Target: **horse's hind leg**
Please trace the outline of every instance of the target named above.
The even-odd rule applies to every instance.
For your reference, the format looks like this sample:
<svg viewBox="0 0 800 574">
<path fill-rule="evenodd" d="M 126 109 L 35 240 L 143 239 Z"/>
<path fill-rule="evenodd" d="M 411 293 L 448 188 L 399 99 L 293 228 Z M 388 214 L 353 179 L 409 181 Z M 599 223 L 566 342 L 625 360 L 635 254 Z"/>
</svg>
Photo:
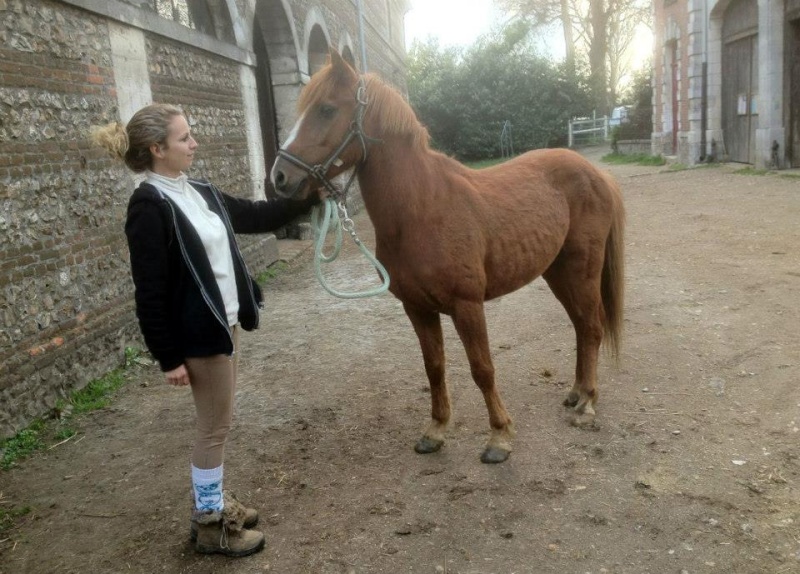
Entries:
<svg viewBox="0 0 800 574">
<path fill-rule="evenodd" d="M 438 451 L 444 443 L 445 434 L 451 415 L 450 399 L 445 378 L 445 367 L 443 337 L 439 312 L 423 311 L 404 304 L 404 309 L 411 322 L 418 337 L 423 356 L 424 363 L 431 390 L 431 424 L 415 446 L 416 453 L 426 454 Z"/>
<path fill-rule="evenodd" d="M 603 335 L 603 312 L 600 285 L 603 260 L 603 253 L 588 253 L 584 252 L 568 254 L 563 252 L 543 276 L 556 297 L 565 308 L 574 326 L 577 345 L 577 354 L 575 382 L 563 404 L 574 409 L 573 425 L 584 427 L 594 427 L 595 410 L 594 406 L 598 398 L 597 379 L 597 366 L 599 351 Z"/>
<path fill-rule="evenodd" d="M 452 316 L 455 327 L 464 346 L 469 360 L 472 375 L 475 382 L 482 392 L 489 414 L 491 431 L 490 438 L 484 451 L 481 456 L 481 461 L 485 463 L 498 463 L 507 460 L 511 450 L 511 441 L 514 434 L 512 421 L 496 389 L 494 371 L 490 350 L 483 304 L 469 301 L 463 301 L 456 304 Z"/>
</svg>

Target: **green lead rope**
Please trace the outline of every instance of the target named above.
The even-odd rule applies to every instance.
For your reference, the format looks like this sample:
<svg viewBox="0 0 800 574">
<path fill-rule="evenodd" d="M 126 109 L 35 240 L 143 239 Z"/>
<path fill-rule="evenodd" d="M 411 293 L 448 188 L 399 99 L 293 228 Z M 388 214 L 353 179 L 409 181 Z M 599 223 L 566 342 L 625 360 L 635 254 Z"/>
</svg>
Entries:
<svg viewBox="0 0 800 574">
<path fill-rule="evenodd" d="M 348 216 L 346 208 L 343 202 L 338 202 L 332 198 L 327 198 L 322 204 L 314 207 L 311 216 L 311 223 L 315 238 L 314 269 L 317 279 L 325 290 L 336 297 L 347 299 L 361 298 L 379 295 L 388 290 L 390 282 L 388 273 L 385 268 L 360 240 L 354 230 L 354 223 Z M 322 263 L 330 263 L 337 259 L 340 253 L 342 245 L 343 229 L 348 232 L 365 257 L 376 269 L 381 276 L 382 282 L 381 286 L 358 292 L 342 292 L 331 287 L 324 278 L 321 267 Z M 333 251 L 329 256 L 323 252 L 325 241 L 332 225 L 335 233 L 335 241 Z"/>
</svg>

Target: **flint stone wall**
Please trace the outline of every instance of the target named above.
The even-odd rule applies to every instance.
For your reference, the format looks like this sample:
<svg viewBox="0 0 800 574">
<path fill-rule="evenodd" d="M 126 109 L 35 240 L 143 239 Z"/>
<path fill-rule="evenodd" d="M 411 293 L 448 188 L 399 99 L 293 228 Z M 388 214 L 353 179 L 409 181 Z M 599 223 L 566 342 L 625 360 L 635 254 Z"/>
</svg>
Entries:
<svg viewBox="0 0 800 574">
<path fill-rule="evenodd" d="M 152 100 L 182 105 L 202 146 L 190 175 L 209 179 L 233 196 L 253 197 L 263 170 L 252 164 L 252 108 L 243 99 L 244 85 L 252 74 L 252 53 L 235 46 L 215 50 L 204 49 L 203 38 L 189 45 L 176 41 L 192 31 L 172 35 L 132 27 L 103 15 L 116 0 L 97 4 L 97 10 L 84 9 L 84 0 L 0 0 L 0 279 L 0 440 L 13 434 L 54 407 L 57 401 L 123 363 L 125 346 L 143 347 L 135 317 L 124 225 L 127 202 L 136 181 L 126 168 L 89 144 L 89 127 L 121 119 L 120 101 L 130 94 L 117 94 L 122 75 L 115 78 L 113 35 L 122 28 L 143 36 L 147 75 L 140 83 L 151 92 Z M 357 30 L 354 14 L 355 0 L 334 0 L 320 3 L 290 2 L 302 50 L 303 23 L 309 11 L 323 9 L 334 48 L 346 30 Z M 245 258 L 254 274 L 278 258 L 275 236 L 240 236 Z M 370 70 L 382 72 L 389 80 L 402 61 L 402 51 L 381 43 L 370 36 L 378 32 L 367 24 Z M 236 0 L 240 15 L 252 13 L 252 0 Z"/>
</svg>

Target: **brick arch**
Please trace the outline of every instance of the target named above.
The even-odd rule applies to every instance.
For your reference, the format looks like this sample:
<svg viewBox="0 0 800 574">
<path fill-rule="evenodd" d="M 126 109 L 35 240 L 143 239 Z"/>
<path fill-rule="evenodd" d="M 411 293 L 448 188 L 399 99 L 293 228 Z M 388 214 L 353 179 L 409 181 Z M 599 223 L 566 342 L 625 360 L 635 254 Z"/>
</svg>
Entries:
<svg viewBox="0 0 800 574">
<path fill-rule="evenodd" d="M 297 74 L 302 72 L 296 64 L 301 60 L 299 56 L 301 50 L 297 40 L 298 35 L 294 25 L 295 20 L 289 0 L 259 0 L 256 4 L 253 19 L 253 31 L 258 24 L 263 34 L 266 45 L 273 74 Z"/>
</svg>

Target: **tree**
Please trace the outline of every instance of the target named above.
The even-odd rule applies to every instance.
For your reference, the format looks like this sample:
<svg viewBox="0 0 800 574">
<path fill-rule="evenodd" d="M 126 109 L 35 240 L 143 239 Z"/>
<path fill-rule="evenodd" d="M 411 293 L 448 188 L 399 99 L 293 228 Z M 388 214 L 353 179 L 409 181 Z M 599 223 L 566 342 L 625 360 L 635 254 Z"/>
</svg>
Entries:
<svg viewBox="0 0 800 574">
<path fill-rule="evenodd" d="M 614 104 L 620 81 L 625 71 L 624 56 L 634 37 L 636 27 L 650 18 L 650 3 L 643 0 L 495 0 L 500 7 L 537 26 L 558 22 L 564 32 L 566 63 L 568 68 L 574 68 L 577 57 L 584 53 L 588 61 L 590 72 L 590 83 L 595 109 L 606 114 Z"/>
<path fill-rule="evenodd" d="M 460 74 L 458 63 L 461 57 L 461 51 L 456 48 L 441 49 L 436 40 L 431 39 L 425 42 L 414 42 L 407 56 L 407 67 L 406 82 L 410 101 L 420 119 L 426 126 L 433 140 L 434 145 L 438 147 L 438 141 L 446 142 L 455 140 L 460 118 L 463 114 L 460 103 L 452 94 L 460 91 Z"/>
<path fill-rule="evenodd" d="M 566 126 L 570 118 L 584 111 L 589 104 L 586 79 L 577 70 L 567 74 L 566 68 L 536 54 L 530 42 L 529 25 L 521 21 L 508 26 L 500 33 L 484 37 L 466 50 L 441 49 L 432 41 L 412 45 L 407 58 L 407 80 L 409 100 L 421 122 L 426 125 L 435 148 L 464 160 L 482 159 L 501 156 L 500 136 L 505 121 L 511 121 L 514 137 L 515 151 L 566 145 Z"/>
</svg>

